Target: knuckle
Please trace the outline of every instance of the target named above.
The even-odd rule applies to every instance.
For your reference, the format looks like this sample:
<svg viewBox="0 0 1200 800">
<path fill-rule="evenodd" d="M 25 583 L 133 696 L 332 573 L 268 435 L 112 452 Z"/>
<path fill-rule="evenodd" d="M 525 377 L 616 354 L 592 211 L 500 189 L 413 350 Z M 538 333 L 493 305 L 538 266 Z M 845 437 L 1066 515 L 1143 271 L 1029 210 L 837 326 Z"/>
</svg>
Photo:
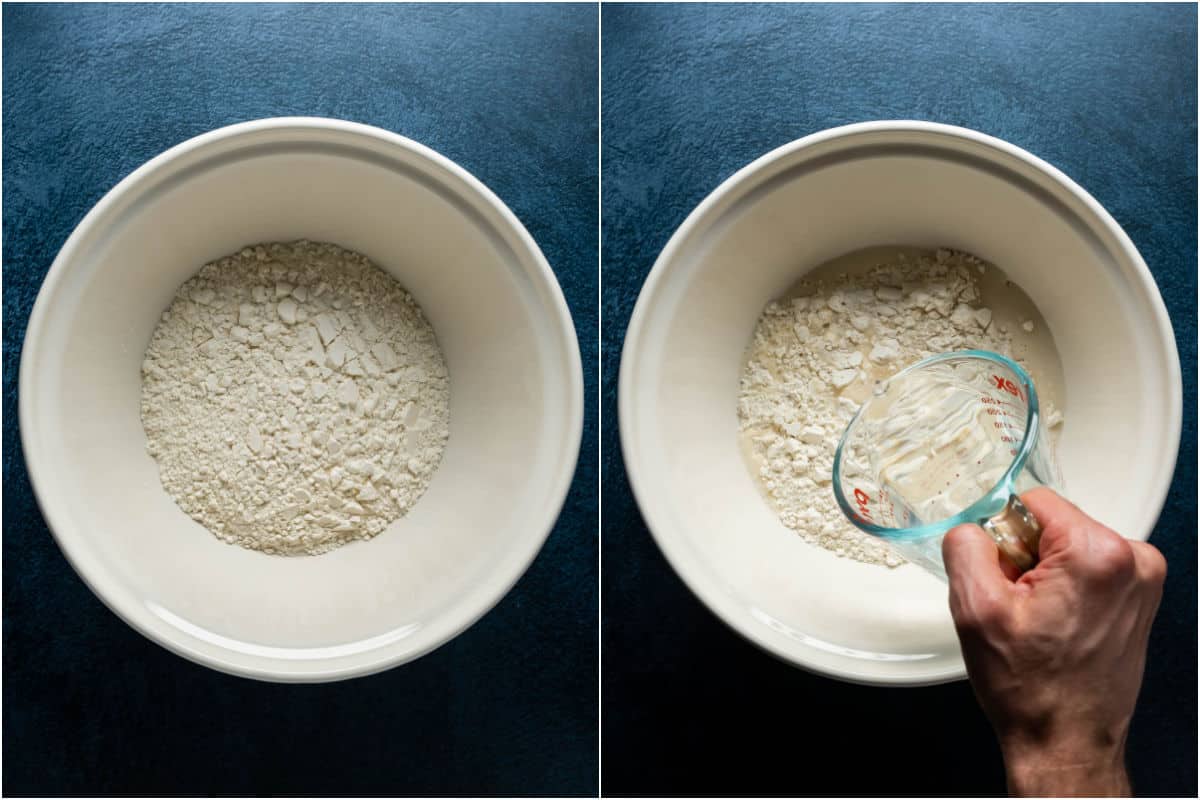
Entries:
<svg viewBox="0 0 1200 800">
<path fill-rule="evenodd" d="M 1091 550 L 1091 567 L 1095 576 L 1106 581 L 1117 581 L 1131 578 L 1135 573 L 1136 561 L 1131 544 L 1117 534 L 1094 538 Z"/>
<path fill-rule="evenodd" d="M 1165 581 L 1167 573 L 1167 563 L 1165 558 L 1159 550 L 1152 545 L 1140 542 L 1136 544 L 1142 567 L 1143 578 L 1151 585 L 1161 586 Z"/>
</svg>

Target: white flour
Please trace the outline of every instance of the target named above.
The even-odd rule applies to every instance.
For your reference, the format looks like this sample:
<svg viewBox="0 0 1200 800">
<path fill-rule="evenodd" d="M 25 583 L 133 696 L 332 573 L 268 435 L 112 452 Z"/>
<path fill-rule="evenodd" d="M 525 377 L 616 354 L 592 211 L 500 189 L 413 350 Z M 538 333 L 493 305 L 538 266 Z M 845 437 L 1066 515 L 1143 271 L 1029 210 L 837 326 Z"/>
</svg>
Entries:
<svg viewBox="0 0 1200 800">
<path fill-rule="evenodd" d="M 302 241 L 251 247 L 207 265 L 181 287 L 154 332 L 143 362 L 142 421 L 165 488 L 182 509 L 222 540 L 263 552 L 292 555 L 324 553 L 354 539 L 369 539 L 406 513 L 424 492 L 442 456 L 449 432 L 448 372 L 433 331 L 412 296 L 363 256 L 330 244 Z"/>
<path fill-rule="evenodd" d="M 890 253 L 866 250 L 868 270 L 849 274 L 820 268 L 785 299 L 768 304 L 756 327 L 742 375 L 738 411 L 743 448 L 761 486 L 783 523 L 811 542 L 839 555 L 868 563 L 896 566 L 904 562 L 883 543 L 851 526 L 837 506 L 831 486 L 833 459 L 840 435 L 875 383 L 916 361 L 938 353 L 966 349 L 983 349 L 1007 355 L 1028 367 L 1026 355 L 1054 351 L 1044 324 L 1034 324 L 1036 311 L 1026 297 L 1027 317 L 1014 317 L 1008 325 L 981 303 L 980 283 L 985 273 L 996 270 L 971 256 L 946 250 L 935 252 L 893 249 Z M 1044 393 L 1047 424 L 1057 426 L 1063 418 L 1053 407 L 1053 381 L 1048 379 Z M 1000 284 L 998 273 L 988 282 Z"/>
</svg>

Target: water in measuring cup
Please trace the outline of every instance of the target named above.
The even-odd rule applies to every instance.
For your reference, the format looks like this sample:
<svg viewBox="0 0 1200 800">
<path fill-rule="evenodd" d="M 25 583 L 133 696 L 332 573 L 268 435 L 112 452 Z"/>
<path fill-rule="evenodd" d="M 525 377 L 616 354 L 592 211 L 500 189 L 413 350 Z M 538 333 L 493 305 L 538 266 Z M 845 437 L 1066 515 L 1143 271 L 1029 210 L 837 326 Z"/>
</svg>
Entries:
<svg viewBox="0 0 1200 800">
<path fill-rule="evenodd" d="M 982 389 L 979 377 L 950 369 L 931 371 L 881 384 L 879 412 L 864 422 L 863 441 L 872 444 L 867 450 L 870 473 L 876 476 L 893 524 L 906 526 L 936 522 L 955 515 L 987 493 L 1003 478 L 1019 448 L 1028 412 L 1023 404 Z"/>
</svg>

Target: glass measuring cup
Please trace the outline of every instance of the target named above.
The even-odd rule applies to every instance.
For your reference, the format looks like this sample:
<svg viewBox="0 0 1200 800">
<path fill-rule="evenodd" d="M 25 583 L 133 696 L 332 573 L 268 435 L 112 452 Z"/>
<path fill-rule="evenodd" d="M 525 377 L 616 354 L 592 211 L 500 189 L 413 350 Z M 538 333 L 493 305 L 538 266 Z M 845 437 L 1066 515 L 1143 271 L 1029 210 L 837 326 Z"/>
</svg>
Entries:
<svg viewBox="0 0 1200 800">
<path fill-rule="evenodd" d="M 1063 482 L 1040 414 L 1035 386 L 1026 372 L 1012 360 L 988 351 L 970 350 L 934 356 L 906 368 L 878 386 L 846 428 L 836 452 L 833 467 L 833 487 L 838 504 L 853 524 L 870 534 L 886 539 L 900 554 L 945 580 L 940 543 L 945 533 L 961 523 L 977 523 L 992 535 L 1003 554 L 1023 571 L 1036 564 L 1041 527 L 1020 501 L 1019 494 L 1041 484 L 1059 490 Z"/>
</svg>

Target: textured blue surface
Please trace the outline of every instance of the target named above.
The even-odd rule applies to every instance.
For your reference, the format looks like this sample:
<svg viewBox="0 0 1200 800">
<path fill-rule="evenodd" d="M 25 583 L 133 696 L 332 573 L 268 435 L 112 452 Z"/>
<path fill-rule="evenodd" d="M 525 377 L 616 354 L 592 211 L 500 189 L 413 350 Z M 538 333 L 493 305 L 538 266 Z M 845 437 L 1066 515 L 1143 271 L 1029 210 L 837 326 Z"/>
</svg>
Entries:
<svg viewBox="0 0 1200 800">
<path fill-rule="evenodd" d="M 647 534 L 627 485 L 617 440 L 615 391 L 622 336 L 644 277 L 669 237 L 696 204 L 732 172 L 771 149 L 819 129 L 870 119 L 918 118 L 962 125 L 1009 140 L 1058 166 L 1098 199 L 1132 237 L 1158 282 L 1173 320 L 1184 372 L 1184 426 L 1175 483 L 1153 540 L 1169 558 L 1171 574 L 1153 636 L 1145 683 L 1129 746 L 1134 787 L 1140 794 L 1195 796 L 1197 788 L 1196 403 L 1196 6 L 941 6 L 606 6 L 602 8 L 603 330 L 603 787 L 606 794 L 996 795 L 1005 791 L 997 749 L 966 683 L 915 690 L 868 689 L 811 676 L 762 654 L 718 622 L 674 575 Z"/>
<path fill-rule="evenodd" d="M 322 686 L 268 685 L 218 674 L 175 657 L 136 634 L 92 596 L 59 553 L 33 501 L 18 440 L 15 393 L 20 345 L 33 299 L 59 247 L 89 208 L 124 175 L 170 146 L 207 130 L 246 119 L 297 114 L 345 118 L 400 132 L 455 160 L 492 188 L 526 225 L 552 264 L 572 310 L 584 356 L 587 397 L 595 397 L 597 194 L 596 6 L 13 6 L 3 8 L 4 508 L 4 794 L 591 794 L 597 785 L 596 408 L 589 401 L 579 469 L 562 516 L 541 555 L 507 598 L 465 634 L 425 658 L 377 676 Z"/>
</svg>

